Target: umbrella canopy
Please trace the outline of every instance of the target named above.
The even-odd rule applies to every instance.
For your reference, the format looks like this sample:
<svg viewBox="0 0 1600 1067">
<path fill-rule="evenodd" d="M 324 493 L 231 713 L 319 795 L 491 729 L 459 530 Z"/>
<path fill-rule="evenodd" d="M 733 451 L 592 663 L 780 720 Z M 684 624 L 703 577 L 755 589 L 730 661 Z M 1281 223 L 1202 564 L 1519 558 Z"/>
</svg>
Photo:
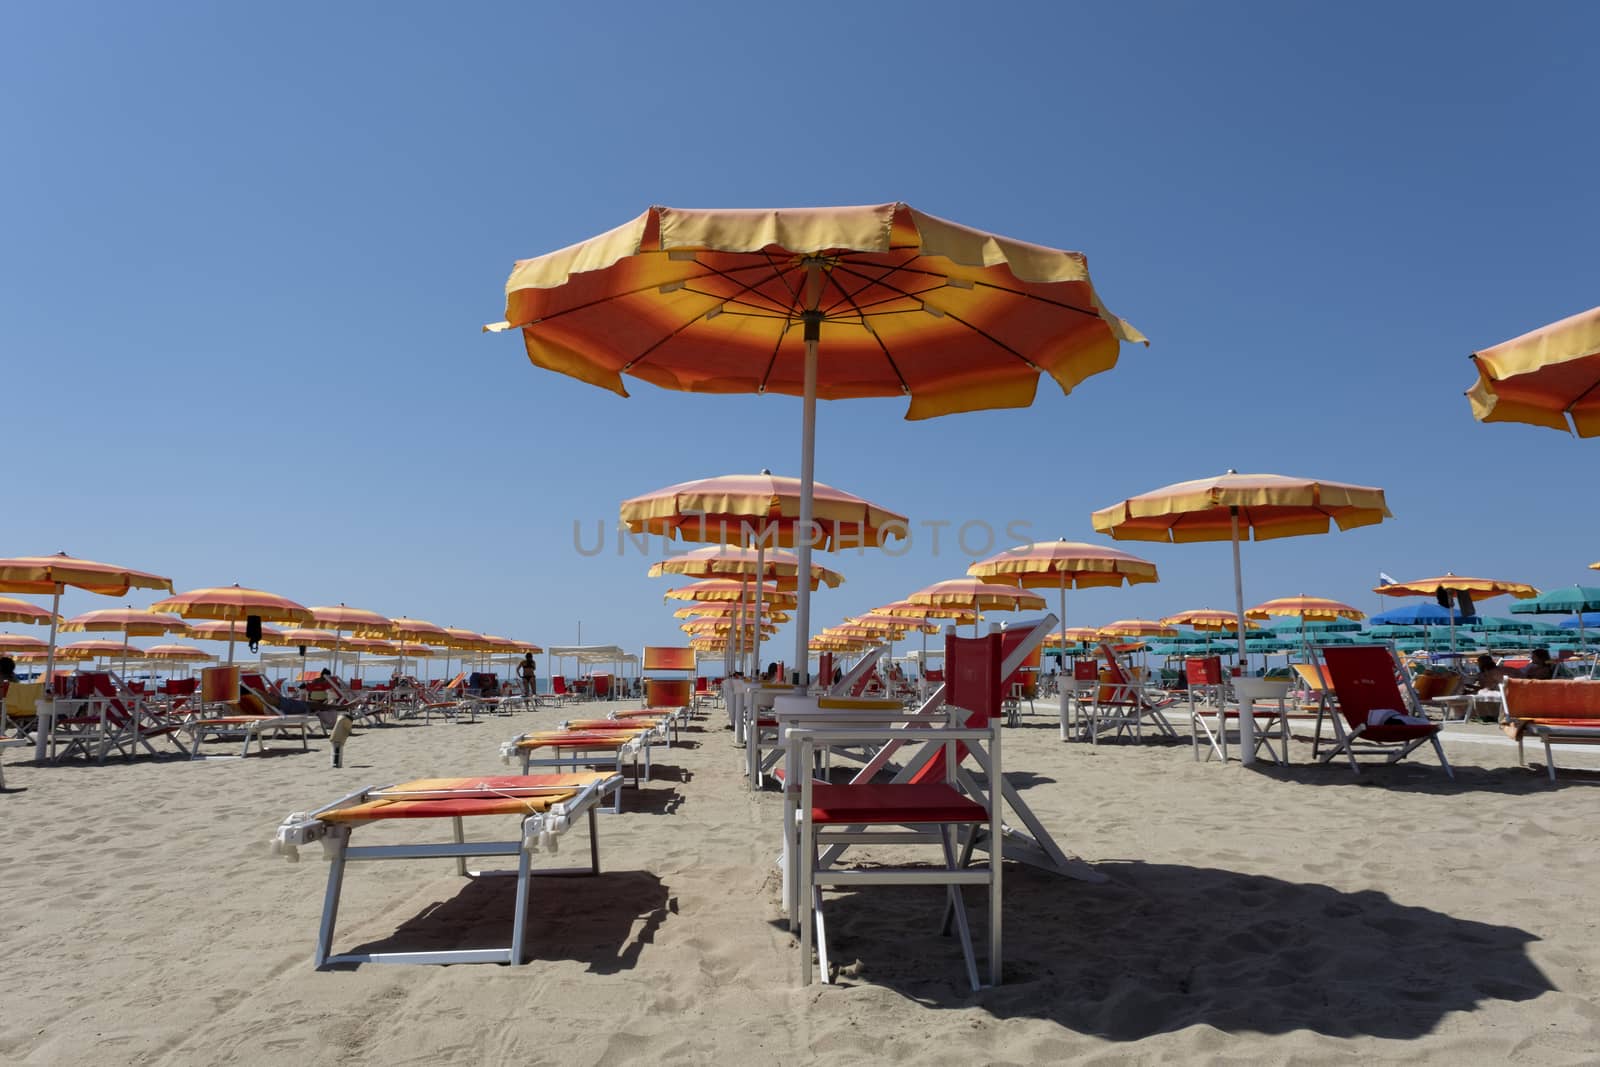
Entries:
<svg viewBox="0 0 1600 1067">
<path fill-rule="evenodd" d="M 717 545 L 696 550 L 658 562 L 649 568 L 647 576 L 652 578 L 668 575 L 702 578 L 759 577 L 776 582 L 779 591 L 793 591 L 798 587 L 799 561 L 795 554 L 776 549 L 761 553 L 754 549 Z M 823 583 L 835 589 L 845 580 L 840 573 L 818 565 L 809 567 L 811 590 Z"/>
<path fill-rule="evenodd" d="M 176 615 L 158 613 L 147 609 L 130 608 L 106 609 L 87 612 L 74 617 L 61 624 L 60 630 L 74 632 L 121 632 L 125 637 L 140 636 L 159 636 L 171 633 L 188 633 L 189 625 Z"/>
<path fill-rule="evenodd" d="M 1356 632 L 1362 629 L 1361 622 L 1339 618 L 1315 618 L 1287 617 L 1269 625 L 1270 629 L 1277 631 L 1289 631 L 1319 634 L 1342 632 Z"/>
<path fill-rule="evenodd" d="M 975 613 L 958 607 L 915 604 L 908 600 L 899 600 L 874 609 L 873 613 L 917 620 L 943 619 L 953 623 L 964 624 L 974 621 Z"/>
<path fill-rule="evenodd" d="M 711 603 L 723 603 L 742 600 L 752 587 L 737 580 L 727 579 L 708 579 L 670 590 L 664 596 L 664 600 L 675 600 Z M 774 608 L 793 608 L 796 602 L 796 594 L 792 590 L 784 591 L 771 583 L 761 583 L 763 603 Z"/>
<path fill-rule="evenodd" d="M 1238 617 L 1236 613 L 1206 608 L 1201 608 L 1181 612 L 1162 618 L 1159 622 L 1169 626 L 1187 626 L 1199 631 L 1224 631 L 1232 633 L 1238 630 Z M 1247 618 L 1246 623 L 1247 630 L 1256 628 Z"/>
<path fill-rule="evenodd" d="M 0 633 L 0 653 L 14 653 L 33 652 L 46 653 L 49 647 L 46 641 L 35 637 L 6 633 Z"/>
<path fill-rule="evenodd" d="M 1274 616 L 1286 616 L 1308 621 L 1313 620 L 1327 621 L 1339 619 L 1360 620 L 1366 618 L 1365 613 L 1350 605 L 1332 599 L 1302 595 L 1292 597 L 1278 598 L 1253 607 L 1247 611 L 1247 618 L 1264 619 Z"/>
<path fill-rule="evenodd" d="M 1231 541 L 1239 650 L 1243 659 L 1245 617 L 1240 546 L 1242 536 L 1260 540 L 1329 532 L 1334 524 L 1343 530 L 1376 524 L 1391 516 L 1382 488 L 1270 474 L 1242 474 L 1231 469 L 1221 476 L 1179 483 L 1123 500 L 1092 513 L 1093 528 L 1118 540 L 1189 542 Z M 1250 714 L 1241 715 L 1241 760 L 1254 763 L 1254 721 Z"/>
<path fill-rule="evenodd" d="M 61 646 L 57 651 L 57 658 L 80 661 L 98 658 L 130 659 L 143 656 L 143 650 L 123 642 L 108 640 L 84 640 Z"/>
<path fill-rule="evenodd" d="M 0 597 L 0 623 L 14 623 L 44 625 L 51 625 L 53 621 L 59 625 L 60 619 L 52 616 L 50 612 L 26 601 L 10 597 Z"/>
<path fill-rule="evenodd" d="M 1518 422 L 1572 431 L 1583 437 L 1600 436 L 1600 356 L 1600 307 L 1596 307 L 1471 355 L 1480 378 L 1467 392 L 1474 417 L 1483 422 Z"/>
<path fill-rule="evenodd" d="M 1600 588 L 1573 585 L 1549 590 L 1535 597 L 1510 605 L 1510 611 L 1514 614 L 1575 614 L 1600 611 Z"/>
<path fill-rule="evenodd" d="M 123 596 L 132 588 L 172 591 L 171 580 L 162 576 L 58 553 L 53 556 L 0 558 L 0 592 L 58 594 L 67 586 L 102 595 Z"/>
<path fill-rule="evenodd" d="M 1440 589 L 1465 591 L 1471 594 L 1474 600 L 1509 594 L 1518 599 L 1527 599 L 1538 595 L 1538 589 L 1525 583 L 1456 575 L 1451 571 L 1441 576 L 1402 583 L 1392 583 L 1375 587 L 1373 591 L 1381 595 L 1396 596 L 1420 596 L 1433 597 Z"/>
<path fill-rule="evenodd" d="M 1061 540 L 1019 546 L 968 566 L 967 575 L 991 582 L 1014 582 L 1024 588 L 1058 590 L 1061 628 L 1066 629 L 1066 591 L 1070 588 L 1112 587 L 1155 582 L 1159 579 L 1155 564 L 1109 546 Z"/>
<path fill-rule="evenodd" d="M 733 618 L 740 611 L 735 604 L 728 602 L 707 602 L 705 603 L 694 603 L 676 610 L 673 614 L 674 618 Z M 772 608 L 764 603 L 760 614 L 763 620 L 779 623 L 785 623 L 791 620 L 787 611 Z"/>
<path fill-rule="evenodd" d="M 151 611 L 170 612 L 186 619 L 226 621 L 247 621 L 249 617 L 256 616 L 264 622 L 310 623 L 312 619 L 309 609 L 284 597 L 260 590 L 242 587 L 237 584 L 227 587 L 211 587 L 193 590 L 151 604 Z M 228 642 L 228 664 L 233 662 L 235 639 L 231 630 Z"/>
<path fill-rule="evenodd" d="M 386 637 L 395 633 L 395 624 L 387 617 L 372 611 L 350 607 L 342 603 L 334 606 L 320 606 L 309 608 L 312 618 L 307 624 L 310 628 L 334 631 L 338 633 L 350 632 L 363 637 Z"/>
<path fill-rule="evenodd" d="M 1092 644 L 1099 640 L 1099 629 L 1094 627 L 1071 627 L 1047 636 L 1044 643 L 1048 646 L 1055 647 Z"/>
<path fill-rule="evenodd" d="M 1179 543 L 1233 539 L 1233 520 L 1238 519 L 1238 536 L 1262 540 L 1329 532 L 1333 525 L 1345 530 L 1376 524 L 1391 516 L 1381 488 L 1269 474 L 1239 474 L 1231 470 L 1222 476 L 1179 483 L 1133 497 L 1092 513 L 1093 528 L 1118 540 L 1167 541 Z"/>
<path fill-rule="evenodd" d="M 1065 391 L 1115 365 L 1122 341 L 1144 341 L 1142 335 L 1106 310 L 1093 289 L 1084 257 L 985 234 L 893 203 L 861 207 L 708 211 L 654 207 L 632 221 L 588 241 L 516 265 L 507 283 L 505 321 L 489 326 L 495 330 L 519 328 L 532 363 L 626 395 L 621 376 L 627 373 L 668 389 L 696 392 L 777 392 L 803 397 L 799 525 L 807 528 L 813 515 L 815 400 L 910 395 L 908 419 L 1032 404 L 1041 372 L 1050 374 Z M 797 613 L 796 661 L 805 667 L 810 598 L 802 593 Z M 801 537 L 800 570 L 809 573 L 811 542 Z"/>
<path fill-rule="evenodd" d="M 1002 585 L 971 578 L 957 578 L 936 583 L 909 595 L 905 600 L 916 606 L 955 609 L 974 617 L 981 612 L 990 610 L 1015 611 L 1044 609 L 1044 598 L 1013 585 Z"/>
<path fill-rule="evenodd" d="M 776 476 L 765 470 L 756 475 L 729 475 L 681 483 L 621 502 L 621 520 L 628 532 L 654 534 L 689 541 L 739 545 L 760 543 L 794 548 L 802 487 L 798 478 Z M 908 533 L 908 518 L 821 482 L 813 482 L 814 546 L 828 551 L 841 547 L 880 547 L 889 538 L 905 539 Z"/>
<path fill-rule="evenodd" d="M 1179 632 L 1174 626 L 1164 625 L 1161 621 L 1137 618 L 1120 620 L 1098 628 L 1097 634 L 1102 637 L 1175 637 Z"/>
<path fill-rule="evenodd" d="M 202 622 L 190 623 L 186 636 L 192 639 L 228 642 L 246 639 L 246 624 L 242 622 Z M 262 643 L 273 644 L 295 643 L 281 640 L 285 632 L 273 626 L 262 624 Z"/>
<path fill-rule="evenodd" d="M 443 645 L 448 636 L 444 628 L 423 620 L 402 617 L 388 619 L 392 628 L 391 636 L 400 640 L 419 643 L 425 645 Z"/>
<path fill-rule="evenodd" d="M 1449 625 L 1453 620 L 1456 625 L 1469 625 L 1477 621 L 1477 616 L 1462 616 L 1458 608 L 1445 609 L 1431 602 L 1399 607 L 1371 616 L 1369 621 L 1374 624 L 1410 626 Z"/>
<path fill-rule="evenodd" d="M 1556 627 L 1571 629 L 1600 627 L 1600 612 L 1583 612 L 1573 618 L 1559 623 Z"/>
<path fill-rule="evenodd" d="M 186 662 L 199 662 L 208 661 L 214 658 L 211 654 L 195 646 L 180 644 L 163 644 L 150 647 L 144 650 L 143 655 L 145 659 L 155 661 Z"/>
<path fill-rule="evenodd" d="M 802 489 L 799 479 L 775 476 L 766 468 L 756 475 L 730 475 L 681 483 L 621 503 L 621 521 L 630 533 L 650 533 L 692 541 L 756 547 L 756 562 L 750 575 L 776 578 L 782 586 L 785 572 L 766 567 L 766 549 L 778 545 L 796 546 L 800 520 Z M 814 546 L 829 550 L 844 547 L 880 547 L 887 537 L 907 538 L 907 518 L 825 484 L 812 482 L 809 532 L 803 538 Z M 760 662 L 761 633 L 757 633 L 750 652 L 752 673 Z M 757 611 L 763 606 L 759 586 L 754 597 Z M 793 573 L 800 573 L 798 558 Z"/>
</svg>

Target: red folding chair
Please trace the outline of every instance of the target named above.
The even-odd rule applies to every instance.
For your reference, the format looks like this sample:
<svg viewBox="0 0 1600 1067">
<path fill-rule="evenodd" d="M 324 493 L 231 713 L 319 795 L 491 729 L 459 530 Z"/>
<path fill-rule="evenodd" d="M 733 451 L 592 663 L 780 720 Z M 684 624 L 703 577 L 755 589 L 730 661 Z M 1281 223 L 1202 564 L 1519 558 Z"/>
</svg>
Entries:
<svg viewBox="0 0 1600 1067">
<path fill-rule="evenodd" d="M 1355 774 L 1360 774 L 1358 755 L 1383 755 L 1386 763 L 1397 763 L 1423 744 L 1431 743 L 1448 777 L 1454 778 L 1440 740 L 1441 724 L 1397 721 L 1393 716 L 1405 715 L 1412 707 L 1401 688 L 1402 669 L 1390 646 L 1329 646 L 1316 650 L 1326 665 L 1338 707 L 1328 714 L 1335 733 L 1329 752 L 1321 754 L 1321 722 L 1319 718 L 1313 756 L 1325 763 L 1344 754 Z"/>
</svg>

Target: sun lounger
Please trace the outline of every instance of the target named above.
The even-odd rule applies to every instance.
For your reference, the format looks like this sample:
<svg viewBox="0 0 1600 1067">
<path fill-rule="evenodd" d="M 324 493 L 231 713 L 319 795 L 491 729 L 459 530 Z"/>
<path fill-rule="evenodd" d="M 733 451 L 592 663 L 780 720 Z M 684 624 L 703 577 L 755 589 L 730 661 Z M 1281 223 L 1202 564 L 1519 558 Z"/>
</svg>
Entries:
<svg viewBox="0 0 1600 1067">
<path fill-rule="evenodd" d="M 501 744 L 501 757 L 506 764 L 518 758 L 524 775 L 536 768 L 553 772 L 565 770 L 576 772 L 583 769 L 605 770 L 620 775 L 625 761 L 631 759 L 633 766 L 633 785 L 637 790 L 650 775 L 650 739 L 654 730 L 645 727 L 632 729 L 553 730 L 529 732 Z M 611 812 L 621 812 L 621 790 L 615 793 Z M 641 758 L 644 765 L 642 776 L 640 769 Z"/>
<path fill-rule="evenodd" d="M 1103 673 L 1095 689 L 1093 702 L 1087 710 L 1088 734 L 1091 744 L 1097 744 L 1101 733 L 1109 732 L 1115 736 L 1131 729 L 1136 740 L 1142 740 L 1143 725 L 1147 719 L 1163 736 L 1177 737 L 1176 731 L 1163 712 L 1177 702 L 1170 694 L 1147 687 L 1132 674 L 1108 645 L 1102 644 L 1099 649 L 1104 662 Z"/>
<path fill-rule="evenodd" d="M 293 814 L 280 825 L 274 839 L 274 850 L 296 861 L 299 847 L 320 841 L 331 864 L 314 957 L 316 969 L 343 963 L 508 963 L 516 967 L 525 961 L 525 934 L 534 854 L 556 852 L 558 838 L 587 815 L 590 859 L 587 867 L 538 871 L 542 874 L 599 874 L 599 854 L 594 814 L 607 792 L 618 792 L 622 780 L 617 774 L 587 773 L 528 776 L 425 779 L 357 791 L 314 812 Z M 517 884 L 510 946 L 499 948 L 330 954 L 346 864 L 355 861 L 447 858 L 455 858 L 458 875 L 474 878 L 515 873 Z M 355 828 L 384 820 L 451 819 L 451 841 L 359 846 L 349 844 Z M 463 819 L 491 815 L 520 816 L 520 832 L 510 840 L 466 842 Z M 517 871 L 468 871 L 466 858 L 485 856 L 516 856 Z"/>
<path fill-rule="evenodd" d="M 1556 743 L 1583 744 L 1600 744 L 1600 682 L 1584 680 L 1543 680 L 1507 678 L 1503 689 L 1506 719 L 1501 728 L 1518 743 L 1519 765 L 1526 766 L 1524 741 L 1530 731 L 1544 743 L 1546 771 L 1551 782 L 1556 781 L 1556 767 L 1552 745 Z"/>
<path fill-rule="evenodd" d="M 1358 755 L 1384 755 L 1386 763 L 1397 763 L 1422 744 L 1431 743 L 1448 777 L 1454 777 L 1439 738 L 1441 727 L 1438 723 L 1409 722 L 1395 716 L 1415 718 L 1416 701 L 1408 701 L 1400 686 L 1405 675 L 1391 647 L 1372 645 L 1364 646 L 1329 646 L 1319 650 L 1331 681 L 1337 707 L 1328 712 L 1335 736 L 1327 754 L 1321 754 L 1321 724 L 1319 720 L 1313 756 L 1324 763 L 1344 754 L 1355 774 L 1360 774 Z"/>
</svg>

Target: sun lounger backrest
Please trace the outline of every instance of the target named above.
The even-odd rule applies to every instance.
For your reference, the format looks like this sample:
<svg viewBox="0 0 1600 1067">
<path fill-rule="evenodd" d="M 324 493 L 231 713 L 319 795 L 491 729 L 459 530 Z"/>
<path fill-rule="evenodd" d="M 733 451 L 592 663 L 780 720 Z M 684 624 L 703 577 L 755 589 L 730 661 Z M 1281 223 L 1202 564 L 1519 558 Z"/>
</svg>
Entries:
<svg viewBox="0 0 1600 1067">
<path fill-rule="evenodd" d="M 202 668 L 200 682 L 201 700 L 206 703 L 237 703 L 239 699 L 240 669 L 232 664 Z"/>
<path fill-rule="evenodd" d="M 1043 648 L 1041 642 L 1026 655 L 1014 671 L 1004 680 L 1001 691 L 1004 694 L 1011 694 L 1014 685 L 1021 683 L 1025 688 L 1026 696 L 1030 699 L 1037 695 L 1036 688 L 1039 666 L 1041 662 Z M 1021 645 L 1031 632 L 1025 627 L 1007 627 L 1002 633 L 1003 656 L 1009 658 L 1011 653 Z"/>
<path fill-rule="evenodd" d="M 1295 672 L 1308 690 L 1314 693 L 1322 693 L 1332 689 L 1326 666 L 1322 664 L 1314 664 L 1298 663 L 1292 665 Z"/>
<path fill-rule="evenodd" d="M 818 678 L 823 686 L 831 686 L 833 678 L 833 656 L 831 652 L 824 652 L 819 655 Z"/>
<path fill-rule="evenodd" d="M 1370 712 L 1377 710 L 1390 710 L 1401 713 L 1407 712 L 1408 707 L 1396 678 L 1394 660 L 1386 646 L 1331 646 L 1321 649 L 1342 716 L 1353 727 L 1366 725 Z"/>
<path fill-rule="evenodd" d="M 1188 686 L 1213 686 L 1222 684 L 1222 669 L 1220 656 L 1209 656 L 1207 657 L 1190 657 L 1184 660 L 1185 679 Z"/>
<path fill-rule="evenodd" d="M 1508 678 L 1503 689 L 1507 716 L 1513 719 L 1531 719 L 1542 720 L 1555 719 L 1600 720 L 1600 683 L 1584 680 L 1543 680 Z"/>
<path fill-rule="evenodd" d="M 693 648 L 672 646 L 645 646 L 643 650 L 642 663 L 642 670 L 685 671 L 694 671 L 696 666 L 696 656 Z"/>
</svg>

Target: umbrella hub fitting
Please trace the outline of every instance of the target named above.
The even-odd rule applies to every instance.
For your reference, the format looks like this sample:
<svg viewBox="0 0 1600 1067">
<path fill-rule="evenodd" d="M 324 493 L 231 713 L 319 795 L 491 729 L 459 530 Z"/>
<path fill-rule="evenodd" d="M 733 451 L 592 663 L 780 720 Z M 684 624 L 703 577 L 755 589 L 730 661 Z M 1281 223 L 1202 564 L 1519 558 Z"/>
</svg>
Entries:
<svg viewBox="0 0 1600 1067">
<path fill-rule="evenodd" d="M 820 341 L 820 327 L 825 317 L 824 311 L 816 310 L 801 311 L 801 319 L 804 325 L 804 331 L 803 340 L 808 342 L 815 341 Z"/>
</svg>

